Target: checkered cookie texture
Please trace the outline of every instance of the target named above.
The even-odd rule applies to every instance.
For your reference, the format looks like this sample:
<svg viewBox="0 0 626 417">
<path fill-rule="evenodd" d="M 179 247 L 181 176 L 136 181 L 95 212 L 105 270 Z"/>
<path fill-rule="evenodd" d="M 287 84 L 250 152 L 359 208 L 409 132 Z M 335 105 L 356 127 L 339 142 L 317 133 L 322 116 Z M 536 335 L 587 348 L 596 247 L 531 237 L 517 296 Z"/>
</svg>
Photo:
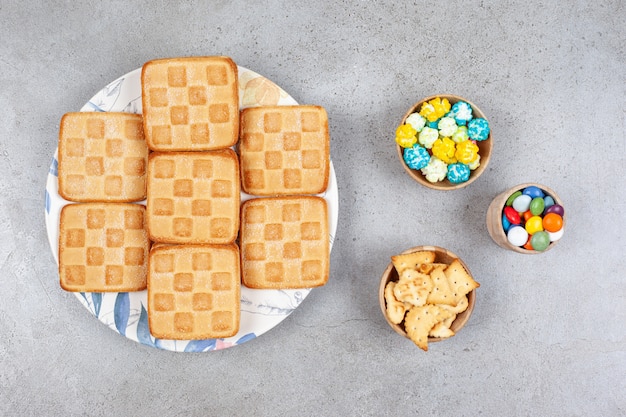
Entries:
<svg viewBox="0 0 626 417">
<path fill-rule="evenodd" d="M 152 249 L 150 255 L 148 281 L 148 304 L 149 326 L 151 334 L 158 338 L 192 340 L 234 336 L 239 329 L 240 315 L 240 283 L 239 250 L 235 244 L 228 245 L 161 245 Z"/>
<path fill-rule="evenodd" d="M 144 64 L 141 77 L 142 89 L 142 105 L 146 140 L 150 150 L 159 151 L 209 150 L 232 147 L 238 139 L 239 107 L 238 73 L 236 64 L 229 57 L 190 57 L 153 60 Z"/>
<path fill-rule="evenodd" d="M 272 197 L 252 199 L 243 203 L 240 240 L 241 248 L 242 282 L 246 287 L 261 289 L 286 289 L 315 287 L 323 285 L 327 282 L 329 273 L 329 235 L 327 205 L 325 199 L 315 196 L 295 196 L 291 197 Z"/>
<path fill-rule="evenodd" d="M 326 190 L 328 184 L 330 164 L 330 142 L 326 110 L 319 106 L 306 106 L 267 106 L 243 109 L 241 113 L 239 150 L 241 165 L 242 188 L 247 193 L 260 196 L 317 194 Z"/>
<path fill-rule="evenodd" d="M 130 202 L 143 200 L 146 196 L 146 170 L 148 151 L 144 138 L 141 115 L 125 113 L 76 112 L 64 114 L 60 125 L 58 157 L 59 165 L 58 173 L 59 193 L 64 199 L 76 202 Z"/>
<path fill-rule="evenodd" d="M 64 290 L 76 292 L 117 292 L 138 291 L 146 289 L 148 251 L 150 244 L 145 226 L 145 207 L 139 204 L 123 203 L 82 203 L 68 205 L 62 208 L 60 219 L 59 262 L 60 284 Z"/>
<path fill-rule="evenodd" d="M 151 241 L 165 243 L 202 243 L 223 244 L 232 243 L 236 239 L 239 228 L 240 186 L 238 158 L 232 149 L 224 149 L 215 151 L 199 152 L 154 152 L 150 154 L 148 168 L 147 226 Z"/>
</svg>

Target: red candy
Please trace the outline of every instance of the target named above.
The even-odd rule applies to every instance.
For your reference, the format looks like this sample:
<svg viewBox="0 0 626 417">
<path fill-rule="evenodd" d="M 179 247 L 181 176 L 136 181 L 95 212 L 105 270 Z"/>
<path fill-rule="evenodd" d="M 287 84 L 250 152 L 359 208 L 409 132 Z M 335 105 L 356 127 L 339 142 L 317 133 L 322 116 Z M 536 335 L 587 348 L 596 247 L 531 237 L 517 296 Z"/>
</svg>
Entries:
<svg viewBox="0 0 626 417">
<path fill-rule="evenodd" d="M 518 225 L 521 223 L 521 219 L 519 213 L 509 206 L 508 206 L 504 208 L 504 213 L 508 221 L 513 225 Z"/>
</svg>

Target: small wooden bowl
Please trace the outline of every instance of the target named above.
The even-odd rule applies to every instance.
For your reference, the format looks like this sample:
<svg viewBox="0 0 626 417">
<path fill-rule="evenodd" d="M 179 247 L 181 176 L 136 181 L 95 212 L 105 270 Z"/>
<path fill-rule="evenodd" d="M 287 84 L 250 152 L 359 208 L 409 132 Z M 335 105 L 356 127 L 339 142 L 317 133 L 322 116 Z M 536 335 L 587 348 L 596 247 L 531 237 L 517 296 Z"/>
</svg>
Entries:
<svg viewBox="0 0 626 417">
<path fill-rule="evenodd" d="M 404 337 L 408 338 L 402 323 L 398 324 L 392 323 L 388 317 L 386 311 L 386 303 L 384 295 L 385 286 L 391 281 L 398 281 L 399 277 L 394 265 L 390 262 L 382 275 L 379 288 L 379 301 L 381 310 L 387 322 L 395 332 Z M 416 246 L 401 253 L 404 254 L 420 251 L 431 251 L 435 252 L 435 263 L 443 263 L 450 264 L 454 259 L 458 259 L 469 274 L 473 276 L 465 263 L 455 254 L 443 248 L 435 246 Z M 457 315 L 450 328 L 456 334 L 462 329 L 469 319 L 474 308 L 475 302 L 475 289 L 468 293 L 468 306 L 465 311 Z M 437 342 L 445 339 L 429 337 L 428 342 Z"/>
<path fill-rule="evenodd" d="M 487 210 L 486 219 L 486 224 L 488 232 L 494 242 L 503 248 L 524 254 L 539 254 L 544 253 L 556 245 L 561 240 L 554 241 L 543 251 L 530 250 L 520 247 L 512 245 L 509 241 L 502 225 L 502 215 L 507 199 L 514 193 L 519 190 L 520 191 L 529 186 L 535 186 L 539 188 L 554 199 L 555 203 L 563 206 L 563 202 L 553 190 L 543 185 L 536 183 L 524 183 L 511 188 L 503 192 L 495 197 L 490 204 Z M 563 216 L 563 231 L 566 226 L 566 212 Z"/>
<path fill-rule="evenodd" d="M 408 167 L 403 158 L 403 148 L 396 144 L 397 154 L 406 172 L 417 182 L 424 186 L 432 189 L 446 191 L 460 189 L 470 184 L 478 178 L 486 169 L 491 157 L 492 145 L 492 130 L 490 125 L 490 132 L 487 139 L 482 141 L 477 141 L 480 158 L 480 166 L 471 172 L 468 181 L 462 183 L 456 184 L 451 183 L 447 178 L 442 181 L 434 183 L 429 182 L 423 174 L 418 170 L 414 170 Z M 423 103 L 438 97 L 442 99 L 445 98 L 453 105 L 459 101 L 466 101 L 472 108 L 474 117 L 486 119 L 485 115 L 476 105 L 460 96 L 445 94 L 440 94 L 427 97 L 419 101 L 407 111 L 402 120 L 401 124 L 405 124 L 406 120 L 411 113 L 419 112 Z"/>
</svg>

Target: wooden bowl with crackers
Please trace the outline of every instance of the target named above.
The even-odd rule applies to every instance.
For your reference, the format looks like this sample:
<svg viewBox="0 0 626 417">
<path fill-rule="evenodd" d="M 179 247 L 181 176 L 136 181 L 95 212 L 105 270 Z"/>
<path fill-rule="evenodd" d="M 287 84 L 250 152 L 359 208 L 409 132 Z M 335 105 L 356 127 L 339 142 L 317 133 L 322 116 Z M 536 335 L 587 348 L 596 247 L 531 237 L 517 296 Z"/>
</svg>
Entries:
<svg viewBox="0 0 626 417">
<path fill-rule="evenodd" d="M 491 157 L 492 147 L 492 135 L 489 128 L 486 134 L 475 136 L 483 140 L 473 141 L 478 148 L 478 158 L 467 164 L 470 169 L 468 179 L 460 182 L 451 182 L 449 177 L 456 181 L 460 180 L 454 176 L 447 176 L 438 181 L 431 181 L 436 174 L 431 172 L 428 176 L 431 180 L 427 179 L 424 169 L 412 169 L 405 160 L 404 155 L 405 149 L 396 142 L 396 148 L 398 157 L 404 169 L 415 181 L 424 186 L 435 190 L 448 191 L 459 189 L 464 187 L 470 184 L 480 177 L 487 167 Z M 445 98 L 451 107 L 457 103 L 462 102 L 467 103 L 471 109 L 471 115 L 465 116 L 465 118 L 482 119 L 489 125 L 484 113 L 473 103 L 460 96 L 448 94 L 440 94 L 427 97 L 414 104 L 404 115 L 401 122 L 401 126 L 411 122 L 410 116 L 421 111 L 424 105 L 439 98 L 442 102 Z M 439 129 L 439 138 L 449 138 L 444 130 Z M 454 134 L 450 136 L 455 143 L 463 137 Z M 432 144 L 428 143 L 428 152 L 432 157 L 433 153 L 431 148 Z M 459 122 L 469 124 L 470 120 L 466 122 L 462 120 L 463 116 L 459 116 Z M 427 119 L 425 128 L 430 126 Z M 431 171 L 435 171 L 433 168 L 425 167 Z M 454 146 L 459 150 L 458 144 Z M 418 140 L 418 145 L 422 140 Z M 415 134 L 419 137 L 420 133 Z M 471 140 L 471 137 L 465 140 Z"/>
<path fill-rule="evenodd" d="M 410 339 L 423 350 L 428 351 L 428 342 L 437 342 L 455 335 L 464 327 L 472 313 L 475 302 L 475 289 L 479 287 L 466 264 L 455 254 L 448 250 L 437 246 L 416 246 L 392 257 L 381 278 L 379 289 L 379 300 L 382 313 L 390 326 L 400 335 Z"/>
</svg>

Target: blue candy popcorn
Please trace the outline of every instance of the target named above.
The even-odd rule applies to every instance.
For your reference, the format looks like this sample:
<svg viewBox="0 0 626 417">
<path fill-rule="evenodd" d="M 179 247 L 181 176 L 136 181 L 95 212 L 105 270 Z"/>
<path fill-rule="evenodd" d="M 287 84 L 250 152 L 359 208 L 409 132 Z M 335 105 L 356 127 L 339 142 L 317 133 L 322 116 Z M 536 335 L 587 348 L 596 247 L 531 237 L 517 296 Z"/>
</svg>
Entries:
<svg viewBox="0 0 626 417">
<path fill-rule="evenodd" d="M 487 120 L 482 118 L 474 118 L 468 122 L 468 134 L 470 139 L 478 141 L 486 140 L 489 134 L 490 130 L 489 124 Z"/>
<path fill-rule="evenodd" d="M 429 162 L 431 157 L 427 150 L 422 146 L 416 143 L 413 147 L 404 149 L 403 158 L 408 167 L 412 169 L 417 170 L 421 169 L 427 166 Z"/>
<path fill-rule="evenodd" d="M 454 163 L 448 165 L 447 174 L 447 178 L 450 182 L 454 184 L 458 184 L 464 182 L 468 180 L 470 175 L 470 169 L 468 165 L 461 163 Z"/>
<path fill-rule="evenodd" d="M 472 109 L 468 102 L 460 101 L 453 105 L 450 112 L 450 116 L 455 118 L 456 123 L 460 126 L 464 126 L 473 118 Z"/>
</svg>

